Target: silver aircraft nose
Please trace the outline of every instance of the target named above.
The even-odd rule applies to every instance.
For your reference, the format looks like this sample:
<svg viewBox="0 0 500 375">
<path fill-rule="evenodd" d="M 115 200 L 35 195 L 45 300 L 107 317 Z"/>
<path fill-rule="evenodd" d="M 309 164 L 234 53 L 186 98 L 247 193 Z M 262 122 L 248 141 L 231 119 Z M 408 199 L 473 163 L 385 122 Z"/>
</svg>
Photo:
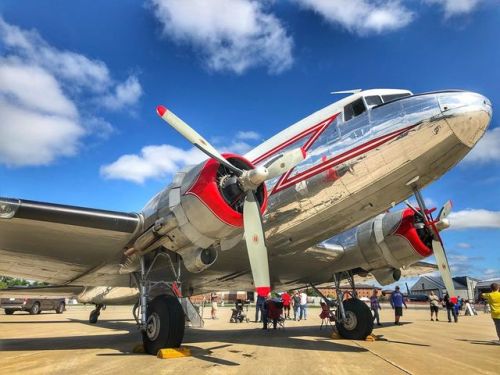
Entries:
<svg viewBox="0 0 500 375">
<path fill-rule="evenodd" d="M 438 94 L 438 99 L 441 110 L 454 134 L 466 146 L 472 148 L 484 134 L 491 120 L 492 114 L 492 109 L 491 102 L 485 97 L 479 94 L 471 92 L 451 92 Z"/>
</svg>

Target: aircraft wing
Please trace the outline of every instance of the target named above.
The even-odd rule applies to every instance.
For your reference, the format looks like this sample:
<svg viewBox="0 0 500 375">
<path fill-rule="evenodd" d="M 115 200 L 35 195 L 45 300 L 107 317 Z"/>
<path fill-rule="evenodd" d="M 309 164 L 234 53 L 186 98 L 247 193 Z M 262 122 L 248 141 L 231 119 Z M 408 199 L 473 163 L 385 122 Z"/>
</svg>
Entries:
<svg viewBox="0 0 500 375">
<path fill-rule="evenodd" d="M 110 263 L 118 263 L 122 256 L 124 247 L 134 238 L 142 226 L 142 218 L 139 214 L 108 211 L 14 199 L 0 197 L 0 275 L 20 277 L 56 284 L 68 284 Z"/>
</svg>

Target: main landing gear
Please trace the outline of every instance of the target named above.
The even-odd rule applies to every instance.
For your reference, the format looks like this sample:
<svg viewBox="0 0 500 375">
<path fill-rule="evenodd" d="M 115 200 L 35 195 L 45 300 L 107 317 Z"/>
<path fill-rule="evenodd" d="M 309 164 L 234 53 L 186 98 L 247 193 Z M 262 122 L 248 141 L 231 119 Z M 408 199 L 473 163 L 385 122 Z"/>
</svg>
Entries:
<svg viewBox="0 0 500 375">
<path fill-rule="evenodd" d="M 146 269 L 146 262 L 143 255 L 141 258 L 141 266 L 140 273 L 135 274 L 135 279 L 140 292 L 139 300 L 134 309 L 134 316 L 141 331 L 145 352 L 156 355 L 159 350 L 165 348 L 175 348 L 180 346 L 184 337 L 185 319 L 185 313 L 179 301 L 181 295 L 180 286 L 180 260 L 178 260 L 178 267 L 176 272 L 169 255 L 163 252 L 159 251 L 155 255 L 148 268 Z M 159 281 L 157 282 L 149 280 L 149 275 L 154 264 L 160 256 L 166 257 L 169 261 L 176 281 L 170 282 Z M 161 293 L 152 299 L 151 293 L 153 289 L 158 292 L 159 288 Z"/>
<path fill-rule="evenodd" d="M 336 328 L 341 336 L 348 339 L 363 340 L 372 333 L 373 327 L 373 317 L 371 312 L 367 305 L 362 301 L 358 299 L 352 272 L 343 272 L 341 273 L 334 274 L 334 286 L 336 290 L 337 300 Z M 344 301 L 344 293 L 340 288 L 340 283 L 344 275 L 352 288 L 352 297 Z"/>
<path fill-rule="evenodd" d="M 352 272 L 340 272 L 333 275 L 334 286 L 337 298 L 332 301 L 323 295 L 312 283 L 311 286 L 325 301 L 329 306 L 335 317 L 335 323 L 338 333 L 343 337 L 348 339 L 363 340 L 372 333 L 373 327 L 373 317 L 369 308 L 364 302 L 358 299 Z M 346 278 L 352 289 L 352 293 L 340 290 L 340 284 L 343 278 Z M 351 298 L 344 300 L 345 293 L 351 294 Z"/>
</svg>

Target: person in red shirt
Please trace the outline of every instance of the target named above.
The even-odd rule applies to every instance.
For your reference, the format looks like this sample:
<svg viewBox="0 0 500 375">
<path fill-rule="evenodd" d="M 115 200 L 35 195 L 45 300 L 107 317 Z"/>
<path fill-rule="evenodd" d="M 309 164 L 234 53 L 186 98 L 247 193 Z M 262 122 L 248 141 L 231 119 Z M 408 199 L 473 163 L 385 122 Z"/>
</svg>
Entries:
<svg viewBox="0 0 500 375">
<path fill-rule="evenodd" d="M 285 319 L 290 319 L 290 310 L 291 296 L 286 291 L 280 295 L 283 303 L 283 307 L 284 311 Z"/>
</svg>

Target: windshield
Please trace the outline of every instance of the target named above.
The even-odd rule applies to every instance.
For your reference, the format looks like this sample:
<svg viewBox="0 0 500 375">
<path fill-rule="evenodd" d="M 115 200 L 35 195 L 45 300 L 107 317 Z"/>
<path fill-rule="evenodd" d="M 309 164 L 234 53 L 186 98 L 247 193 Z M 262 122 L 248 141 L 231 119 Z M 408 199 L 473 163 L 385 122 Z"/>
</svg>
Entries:
<svg viewBox="0 0 500 375">
<path fill-rule="evenodd" d="M 400 94 L 395 94 L 383 95 L 382 98 L 384 102 L 388 102 L 401 98 L 406 97 L 412 95 L 409 93 L 398 93 Z"/>
<path fill-rule="evenodd" d="M 344 121 L 346 122 L 355 117 L 358 116 L 363 113 L 366 109 L 365 105 L 362 98 L 360 98 L 349 104 L 344 107 Z"/>
<path fill-rule="evenodd" d="M 382 100 L 380 96 L 376 95 L 372 95 L 374 96 L 366 96 L 365 99 L 367 105 L 370 106 L 375 106 L 381 104 L 382 104 Z"/>
</svg>

